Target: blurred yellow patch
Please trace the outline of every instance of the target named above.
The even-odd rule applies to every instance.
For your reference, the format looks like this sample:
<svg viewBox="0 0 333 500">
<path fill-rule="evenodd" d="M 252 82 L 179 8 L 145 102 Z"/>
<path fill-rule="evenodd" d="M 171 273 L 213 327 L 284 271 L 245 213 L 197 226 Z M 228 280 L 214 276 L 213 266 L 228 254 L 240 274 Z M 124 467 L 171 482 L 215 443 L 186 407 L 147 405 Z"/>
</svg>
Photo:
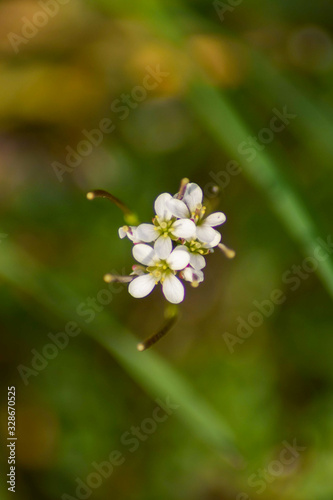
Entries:
<svg viewBox="0 0 333 500">
<path fill-rule="evenodd" d="M 227 87 L 238 87 L 244 80 L 246 75 L 248 56 L 245 47 L 241 44 L 233 40 L 212 35 L 195 35 L 189 39 L 189 50 L 191 55 L 198 64 L 200 68 L 204 70 L 204 74 L 209 79 L 211 83 Z"/>
<path fill-rule="evenodd" d="M 59 440 L 59 425 L 56 416 L 47 409 L 42 407 L 39 403 L 35 406 L 31 405 L 27 406 L 19 406 L 17 414 L 17 436 L 18 440 L 17 453 L 17 462 L 26 468 L 31 469 L 47 468 L 53 464 L 56 457 L 57 447 Z"/>
<path fill-rule="evenodd" d="M 168 72 L 169 76 L 160 83 L 155 91 L 155 95 L 178 95 L 184 92 L 191 77 L 191 65 L 184 53 L 169 45 L 160 42 L 150 41 L 146 43 L 142 43 L 140 47 L 133 53 L 128 62 L 128 70 L 132 78 L 140 81 L 147 73 L 146 68 L 148 66 L 152 68 L 160 67 L 162 71 Z"/>
<path fill-rule="evenodd" d="M 2 98 L 0 102 L 0 121 L 24 120 L 29 121 L 43 121 L 49 123 L 75 123 L 81 118 L 94 111 L 103 101 L 105 90 L 104 85 L 100 78 L 96 77 L 90 72 L 78 66 L 56 65 L 41 65 L 36 62 L 27 66 L 7 67 L 3 65 L 0 75 L 0 91 Z"/>
</svg>

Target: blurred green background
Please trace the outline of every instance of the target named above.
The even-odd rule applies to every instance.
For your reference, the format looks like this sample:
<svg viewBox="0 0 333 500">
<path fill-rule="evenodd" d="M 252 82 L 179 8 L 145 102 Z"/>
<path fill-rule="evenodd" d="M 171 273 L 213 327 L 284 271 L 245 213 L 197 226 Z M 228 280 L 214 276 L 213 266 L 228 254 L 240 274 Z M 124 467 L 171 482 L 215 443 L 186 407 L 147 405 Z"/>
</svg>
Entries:
<svg viewBox="0 0 333 500">
<path fill-rule="evenodd" d="M 325 0 L 315 2 L 259 0 L 215 2 L 208 1 L 46 0 L 9 0 L 0 3 L 0 135 L 1 223 L 0 230 L 1 368 L 1 439 L 7 441 L 7 386 L 16 385 L 17 432 L 16 493 L 17 499 L 106 498 L 129 499 L 236 500 L 328 500 L 333 498 L 333 348 L 332 329 L 333 267 L 329 252 L 321 262 L 312 261 L 320 237 L 326 242 L 332 229 L 333 89 L 333 5 Z M 128 204 L 144 222 L 152 219 L 154 198 L 163 192 L 175 193 L 183 176 L 204 187 L 209 209 L 225 211 L 228 220 L 221 230 L 224 242 L 237 250 L 237 257 L 229 262 L 219 251 L 209 256 L 205 282 L 195 291 L 188 286 L 186 300 L 181 306 L 181 318 L 167 337 L 147 353 L 137 353 L 135 344 L 159 328 L 163 320 L 163 296 L 157 290 L 144 300 L 133 299 L 122 285 L 114 287 L 110 301 L 101 306 L 102 275 L 110 271 L 129 272 L 133 263 L 130 241 L 118 239 L 117 229 L 123 224 L 122 213 L 105 200 L 86 201 L 86 191 L 105 188 Z M 42 368 L 22 379 L 17 366 L 32 368 L 33 353 L 42 353 L 50 338 L 74 320 L 82 330 Z M 116 449 L 125 459 L 100 485 L 78 497 L 77 478 L 84 480 Z M 245 322 L 277 288 L 285 297 L 244 340 L 237 333 L 240 316 Z M 157 407 L 156 398 L 179 405 L 163 423 L 147 424 Z M 134 425 L 148 429 L 134 452 L 121 439 Z M 281 450 L 295 442 L 304 448 L 295 459 L 281 465 Z M 10 498 L 4 478 L 8 472 L 6 446 L 1 458 L 1 498 Z M 96 301 L 94 315 L 79 315 L 76 308 L 87 308 L 89 298 Z M 272 117 L 285 112 L 294 116 L 278 122 L 279 131 L 272 130 Z M 113 130 L 102 134 L 96 130 L 111 119 Z M 97 145 L 82 145 L 88 134 Z M 148 79 L 147 74 L 160 71 L 165 74 Z M 240 166 L 230 174 L 230 164 Z M 230 349 L 230 338 L 239 340 Z M 219 184 L 219 194 L 211 187 Z"/>
</svg>

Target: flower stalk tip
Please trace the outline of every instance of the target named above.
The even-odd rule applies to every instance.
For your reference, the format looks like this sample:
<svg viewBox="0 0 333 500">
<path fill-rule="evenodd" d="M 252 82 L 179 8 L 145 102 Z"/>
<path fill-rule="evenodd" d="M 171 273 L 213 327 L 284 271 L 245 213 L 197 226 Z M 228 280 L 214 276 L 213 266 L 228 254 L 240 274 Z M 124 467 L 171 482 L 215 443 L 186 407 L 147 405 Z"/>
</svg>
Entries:
<svg viewBox="0 0 333 500">
<path fill-rule="evenodd" d="M 167 303 L 165 308 L 164 315 L 165 319 L 169 319 L 177 317 L 179 314 L 179 306 L 175 304 Z"/>
<path fill-rule="evenodd" d="M 184 195 L 186 188 L 190 181 L 188 178 L 183 178 L 180 183 L 179 191 L 177 195 L 175 196 L 179 199 L 182 199 Z"/>
<path fill-rule="evenodd" d="M 109 283 L 111 283 L 113 280 L 113 275 L 109 274 L 105 274 L 103 278 L 104 282 Z"/>
<path fill-rule="evenodd" d="M 232 259 L 236 256 L 236 252 L 232 249 L 221 243 L 219 243 L 218 247 L 224 254 L 228 259 Z"/>
<path fill-rule="evenodd" d="M 125 222 L 129 225 L 135 226 L 139 224 L 139 220 L 137 215 L 133 212 L 129 212 L 125 214 L 124 217 Z"/>
</svg>

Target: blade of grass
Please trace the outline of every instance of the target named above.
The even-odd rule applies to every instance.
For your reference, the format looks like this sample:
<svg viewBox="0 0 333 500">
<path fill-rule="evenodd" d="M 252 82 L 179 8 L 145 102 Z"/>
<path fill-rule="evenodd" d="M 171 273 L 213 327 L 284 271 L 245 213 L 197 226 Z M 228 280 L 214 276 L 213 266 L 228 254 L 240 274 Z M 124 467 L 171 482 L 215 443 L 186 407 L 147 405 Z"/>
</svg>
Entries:
<svg viewBox="0 0 333 500">
<path fill-rule="evenodd" d="M 306 208 L 297 195 L 280 173 L 282 170 L 265 150 L 257 151 L 257 160 L 250 163 L 246 161 L 243 155 L 239 153 L 238 148 L 239 144 L 252 134 L 245 124 L 241 117 L 237 114 L 224 95 L 204 82 L 193 82 L 187 98 L 191 106 L 197 113 L 204 125 L 210 132 L 218 144 L 243 166 L 244 172 L 252 183 L 264 193 L 268 201 L 291 236 L 300 244 L 305 256 L 312 255 L 318 244 L 316 239 L 319 235 L 313 221 Z M 318 261 L 318 274 L 331 297 L 333 298 L 333 264 L 330 257 L 323 261 Z"/>
<path fill-rule="evenodd" d="M 263 91 L 257 94 L 258 99 L 266 103 L 272 96 L 281 103 L 288 106 L 288 110 L 296 114 L 301 118 L 290 125 L 293 130 L 307 150 L 314 153 L 317 162 L 324 160 L 333 159 L 333 143 L 332 139 L 333 125 L 333 114 L 331 110 L 321 102 L 319 96 L 316 96 L 316 104 L 312 103 L 306 92 L 303 88 L 302 81 L 296 86 L 292 80 L 284 75 L 273 66 L 267 58 L 257 53 L 253 53 L 254 68 L 253 75 L 254 84 L 260 87 Z"/>
</svg>

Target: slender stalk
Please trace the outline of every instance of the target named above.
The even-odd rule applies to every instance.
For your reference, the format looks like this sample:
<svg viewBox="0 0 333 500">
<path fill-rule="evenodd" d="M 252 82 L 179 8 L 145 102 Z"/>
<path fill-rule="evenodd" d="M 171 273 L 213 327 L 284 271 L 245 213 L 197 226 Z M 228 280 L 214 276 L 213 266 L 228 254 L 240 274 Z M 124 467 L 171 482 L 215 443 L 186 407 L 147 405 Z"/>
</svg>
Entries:
<svg viewBox="0 0 333 500">
<path fill-rule="evenodd" d="M 155 344 L 169 332 L 176 322 L 177 320 L 177 316 L 176 316 L 169 318 L 165 323 L 162 328 L 143 342 L 138 344 L 137 347 L 138 351 L 142 352 L 153 346 Z"/>
<path fill-rule="evenodd" d="M 124 218 L 126 222 L 133 225 L 138 224 L 137 215 L 129 209 L 122 201 L 110 193 L 104 190 L 98 189 L 97 190 L 93 190 L 87 193 L 87 200 L 93 200 L 96 198 L 103 198 L 107 199 L 117 206 L 117 207 L 121 209 L 124 215 Z"/>
</svg>

